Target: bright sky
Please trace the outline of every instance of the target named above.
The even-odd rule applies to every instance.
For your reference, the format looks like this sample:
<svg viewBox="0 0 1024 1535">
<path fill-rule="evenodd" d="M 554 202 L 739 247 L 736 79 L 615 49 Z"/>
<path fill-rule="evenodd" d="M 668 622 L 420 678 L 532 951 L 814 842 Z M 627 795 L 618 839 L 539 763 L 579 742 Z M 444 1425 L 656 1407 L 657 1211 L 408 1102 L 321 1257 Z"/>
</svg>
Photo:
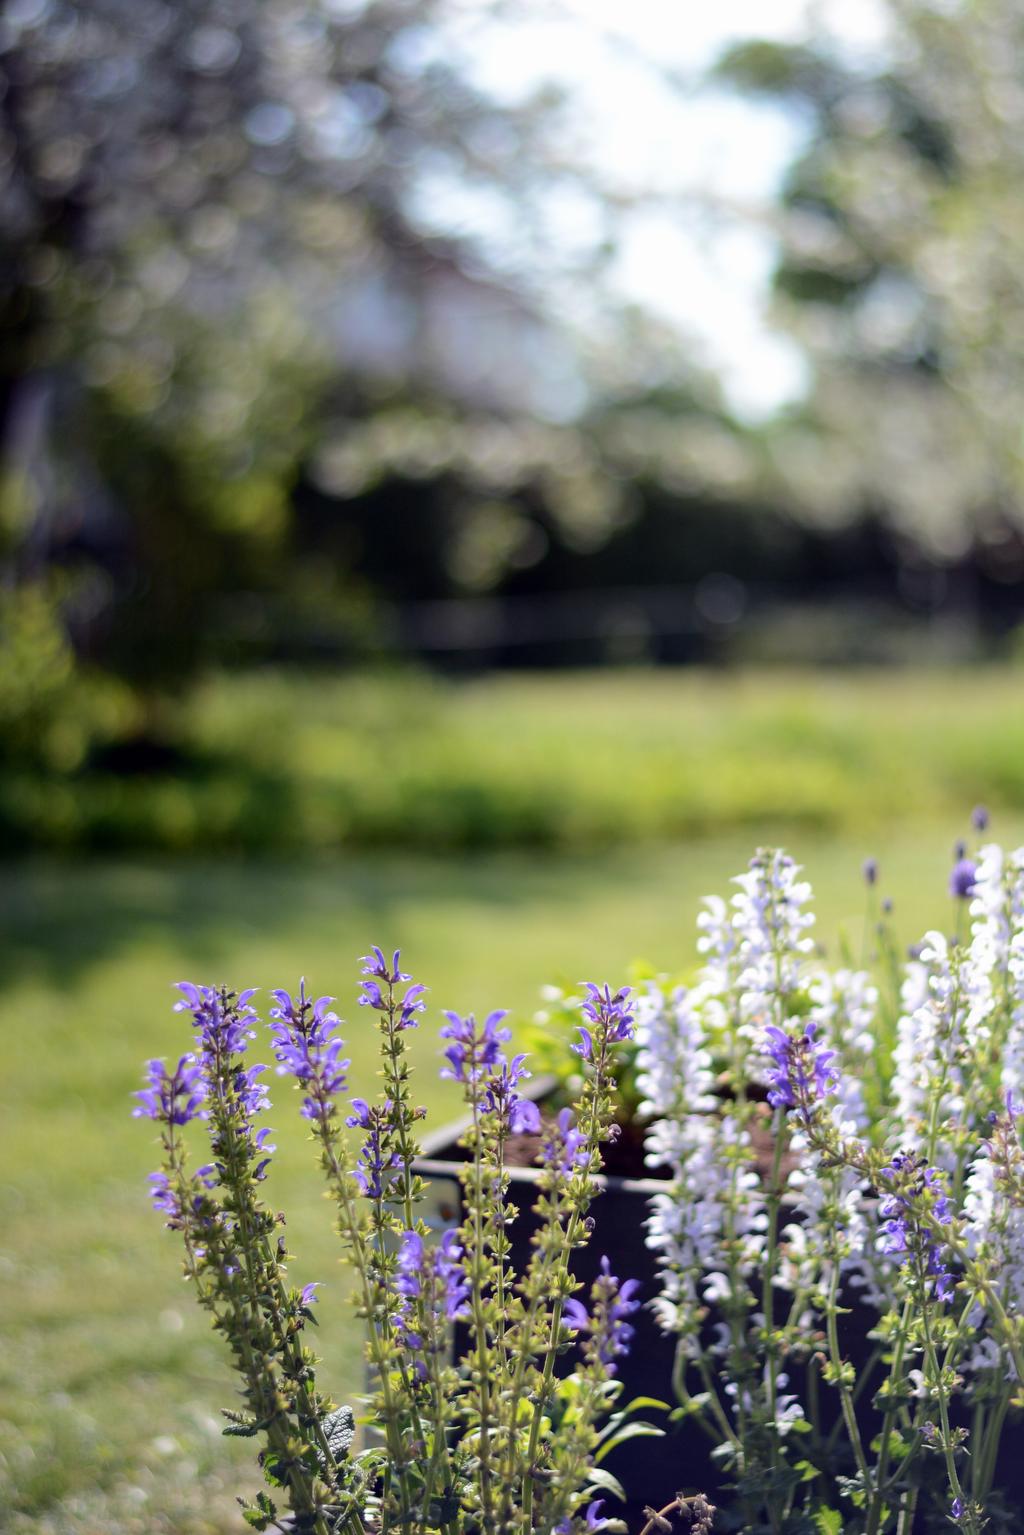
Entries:
<svg viewBox="0 0 1024 1535">
<path fill-rule="evenodd" d="M 774 253 L 770 236 L 757 226 L 757 209 L 765 208 L 806 131 L 804 124 L 774 107 L 741 101 L 727 93 L 665 83 L 658 73 L 674 71 L 692 83 L 732 41 L 757 36 L 796 41 L 814 25 L 832 34 L 846 51 L 871 54 L 883 41 L 882 0 L 646 0 L 517 0 L 496 15 L 486 0 L 461 0 L 453 41 L 481 86 L 512 104 L 549 82 L 566 90 L 571 104 L 569 158 L 593 166 L 604 182 L 624 197 L 658 194 L 665 206 L 621 214 L 616 230 L 620 249 L 608 277 L 616 292 L 652 308 L 680 331 L 680 342 L 698 362 L 717 369 L 733 406 L 750 417 L 762 416 L 801 393 L 807 381 L 802 356 L 792 343 L 769 328 L 764 310 Z M 547 238 L 566 254 L 592 244 L 601 227 L 596 207 L 582 192 L 564 183 L 553 187 L 546 212 Z M 449 185 L 443 191 L 446 219 L 469 229 L 491 221 L 496 244 L 514 254 L 523 236 L 498 210 Z M 695 192 L 727 209 L 753 214 L 751 218 L 709 218 L 694 211 Z M 587 324 L 586 295 L 576 287 L 565 292 L 579 322 Z"/>
</svg>

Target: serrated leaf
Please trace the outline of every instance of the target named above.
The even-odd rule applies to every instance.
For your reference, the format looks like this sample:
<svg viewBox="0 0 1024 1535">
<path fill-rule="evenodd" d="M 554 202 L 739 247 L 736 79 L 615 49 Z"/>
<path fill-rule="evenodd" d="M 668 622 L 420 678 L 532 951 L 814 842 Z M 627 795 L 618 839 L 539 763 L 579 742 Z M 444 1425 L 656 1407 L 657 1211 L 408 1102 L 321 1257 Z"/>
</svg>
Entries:
<svg viewBox="0 0 1024 1535">
<path fill-rule="evenodd" d="M 815 1523 L 821 1535 L 842 1535 L 843 1520 L 841 1515 L 837 1510 L 820 1508 L 814 1514 Z"/>
<path fill-rule="evenodd" d="M 352 1410 L 347 1406 L 341 1406 L 323 1418 L 322 1426 L 332 1457 L 336 1463 L 348 1458 L 355 1436 L 355 1422 Z"/>
</svg>

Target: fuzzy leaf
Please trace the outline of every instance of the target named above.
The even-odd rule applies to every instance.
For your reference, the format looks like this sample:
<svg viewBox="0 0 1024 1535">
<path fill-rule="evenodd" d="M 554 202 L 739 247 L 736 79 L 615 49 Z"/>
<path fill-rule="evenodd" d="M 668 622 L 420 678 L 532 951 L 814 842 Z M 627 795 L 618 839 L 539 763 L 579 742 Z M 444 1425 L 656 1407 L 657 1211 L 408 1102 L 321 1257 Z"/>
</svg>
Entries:
<svg viewBox="0 0 1024 1535">
<path fill-rule="evenodd" d="M 348 1406 L 342 1406 L 322 1419 L 322 1426 L 333 1458 L 336 1463 L 348 1458 L 355 1435 L 354 1415 Z"/>
</svg>

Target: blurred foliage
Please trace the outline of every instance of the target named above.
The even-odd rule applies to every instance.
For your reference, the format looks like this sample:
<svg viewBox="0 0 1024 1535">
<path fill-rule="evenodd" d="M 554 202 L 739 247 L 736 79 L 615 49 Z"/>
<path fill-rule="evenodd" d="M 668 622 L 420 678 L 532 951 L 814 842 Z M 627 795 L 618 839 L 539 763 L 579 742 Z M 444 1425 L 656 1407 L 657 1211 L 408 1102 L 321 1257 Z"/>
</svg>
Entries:
<svg viewBox="0 0 1024 1535">
<path fill-rule="evenodd" d="M 1015 668 L 983 671 L 829 674 L 610 671 L 532 678 L 508 676 L 455 685 L 384 674 L 345 679 L 268 673 L 212 679 L 178 710 L 172 733 L 178 754 L 168 763 L 99 750 L 81 772 L 55 778 L 13 768 L 0 777 L 0 828 L 6 847 L 112 850 L 328 852 L 373 847 L 437 852 L 510 847 L 576 851 L 769 827 L 838 831 L 889 826 L 911 815 L 956 815 L 978 800 L 1024 809 L 1024 727 L 1015 706 L 1021 680 Z"/>
<path fill-rule="evenodd" d="M 66 775 L 74 772 L 101 743 L 118 737 L 131 728 L 135 711 L 131 690 L 115 679 L 77 666 L 54 600 L 41 586 L 25 586 L 0 592 L 0 738 L 3 742 L 2 758 L 6 763 Z"/>
<path fill-rule="evenodd" d="M 432 193 L 439 180 L 504 200 L 526 219 L 533 187 L 558 157 L 559 102 L 550 96 L 515 108 L 488 100 L 459 71 L 449 36 L 459 9 L 436 0 L 15 0 L 0 13 L 0 558 L 18 583 L 64 570 L 63 615 L 76 649 L 147 690 L 164 689 L 253 631 L 240 616 L 251 603 L 279 615 L 262 636 L 264 652 L 328 608 L 357 652 L 366 595 L 344 546 L 345 503 L 390 477 L 440 487 L 444 518 L 428 528 L 448 554 L 448 578 L 472 588 L 522 557 L 524 516 L 509 499 L 529 484 L 557 523 L 608 522 L 598 466 L 561 402 L 581 389 L 573 356 L 536 296 L 514 288 L 469 240 L 445 234 Z M 292 494 L 303 473 L 342 527 L 337 563 L 310 576 L 313 553 Z"/>
<path fill-rule="evenodd" d="M 1009 0 L 886 0 L 887 33 L 869 54 L 816 33 L 794 46 L 754 41 L 732 50 L 712 83 L 778 101 L 807 124 L 804 147 L 766 221 L 780 239 L 776 316 L 815 361 L 815 387 L 804 404 L 758 427 L 739 423 L 672 331 L 648 313 L 609 303 L 598 340 L 571 328 L 558 295 L 603 273 L 626 213 L 572 133 L 566 104 L 548 91 L 497 103 L 473 84 L 457 39 L 469 13 L 450 0 L 13 0 L 0 14 L 0 551 L 6 590 L 44 598 L 67 640 L 48 634 L 39 667 L 81 664 L 81 679 L 42 687 L 59 724 L 41 729 L 42 706 L 18 680 L 7 688 L 0 760 L 20 771 L 103 769 L 68 809 L 58 782 L 13 790 L 12 826 L 52 825 L 43 840 L 104 840 L 86 827 L 161 824 L 158 841 L 188 843 L 194 795 L 220 796 L 223 777 L 182 734 L 174 698 L 209 667 L 435 652 L 422 632 L 438 617 L 403 611 L 449 598 L 625 591 L 622 646 L 559 645 L 557 615 L 533 650 L 492 648 L 490 660 L 577 663 L 615 655 L 671 661 L 804 655 L 874 660 L 917 652 L 870 615 L 902 603 L 910 624 L 946 605 L 962 610 L 964 635 L 982 611 L 996 634 L 1010 623 L 997 592 L 1024 577 L 1024 334 L 1021 94 L 1013 70 L 1024 24 Z M 712 583 L 711 606 L 721 611 L 722 575 L 783 600 L 814 595 L 813 624 L 733 619 L 662 643 L 631 617 L 629 591 Z M 544 268 L 532 228 L 578 194 L 594 215 L 595 238 Z M 116 772 L 142 771 L 147 745 L 179 758 L 190 785 L 129 783 L 118 789 Z M 853 641 L 826 611 L 844 581 L 866 617 Z M 491 238 L 453 208 L 488 206 Z M 525 230 L 513 260 L 494 231 Z"/>
<path fill-rule="evenodd" d="M 802 345 L 814 364 L 814 384 L 806 406 L 771 427 L 773 477 L 805 515 L 835 523 L 880 508 L 919 562 L 951 563 L 973 548 L 981 570 L 1009 583 L 1024 578 L 1024 99 L 1018 67 L 1024 42 L 1024 14 L 1016 0 L 884 0 L 878 10 L 884 28 L 878 44 L 857 52 L 824 35 L 796 45 L 752 41 L 729 50 L 718 71 L 739 89 L 777 100 L 805 119 L 807 145 L 790 172 L 771 222 L 782 247 L 776 278 L 776 318 Z"/>
</svg>

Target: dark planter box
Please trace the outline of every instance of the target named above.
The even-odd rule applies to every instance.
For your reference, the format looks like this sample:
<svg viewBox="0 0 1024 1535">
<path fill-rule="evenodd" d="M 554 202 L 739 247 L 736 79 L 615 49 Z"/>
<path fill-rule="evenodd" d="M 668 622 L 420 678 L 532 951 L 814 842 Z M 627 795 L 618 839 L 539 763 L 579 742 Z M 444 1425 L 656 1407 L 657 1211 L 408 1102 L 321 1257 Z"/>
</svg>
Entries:
<svg viewBox="0 0 1024 1535">
<path fill-rule="evenodd" d="M 684 1486 L 695 1491 L 709 1484 L 708 1442 L 695 1426 L 685 1424 L 681 1433 L 665 1423 L 665 1415 L 652 1408 L 635 1415 L 667 1429 L 665 1438 L 636 1437 L 615 1450 L 601 1463 L 624 1484 L 630 1503 L 623 1513 L 631 1529 L 641 1529 L 643 1505 L 664 1506 Z M 597 1274 L 602 1256 L 608 1257 L 614 1275 L 640 1280 L 642 1300 L 650 1300 L 658 1290 L 654 1252 L 646 1247 L 644 1227 L 650 1195 L 665 1187 L 662 1179 L 602 1174 L 598 1180 L 600 1190 L 590 1210 L 596 1225 L 588 1246 L 574 1255 L 573 1271 L 587 1289 Z M 444 1127 L 426 1139 L 414 1170 L 428 1183 L 430 1191 L 423 1218 L 442 1231 L 462 1220 L 462 1194 L 459 1176 L 467 1157 L 458 1142 L 468 1124 L 459 1123 Z M 646 1305 L 631 1318 L 636 1333 L 628 1356 L 619 1361 L 619 1377 L 623 1383 L 622 1405 L 639 1396 L 648 1396 L 672 1405 L 673 1340 L 662 1334 Z M 530 1239 L 538 1225 L 534 1210 L 538 1171 L 533 1167 L 510 1167 L 509 1200 L 520 1212 L 509 1228 L 515 1272 L 523 1272 L 531 1252 Z M 536 1079 L 530 1095 L 542 1103 L 556 1085 L 552 1079 Z M 605 1513 L 620 1515 L 619 1506 L 609 1497 Z M 564 1355 L 566 1369 L 571 1368 L 573 1352 Z"/>
</svg>

